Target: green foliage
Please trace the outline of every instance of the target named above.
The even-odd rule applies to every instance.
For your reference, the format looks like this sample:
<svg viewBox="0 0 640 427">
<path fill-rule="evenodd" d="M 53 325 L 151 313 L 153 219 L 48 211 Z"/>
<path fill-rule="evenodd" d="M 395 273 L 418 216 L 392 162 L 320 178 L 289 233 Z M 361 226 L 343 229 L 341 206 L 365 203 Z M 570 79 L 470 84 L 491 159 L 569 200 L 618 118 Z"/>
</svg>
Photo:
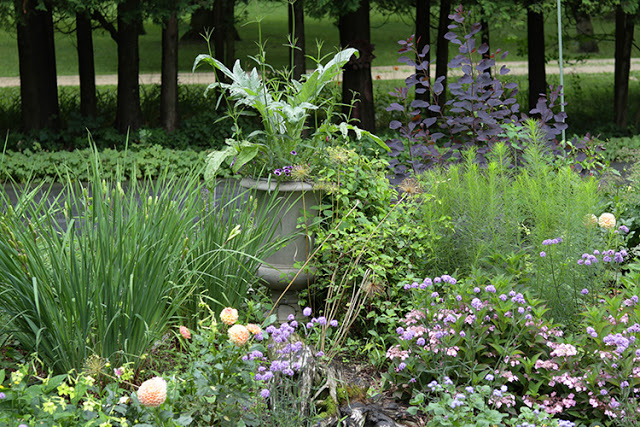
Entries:
<svg viewBox="0 0 640 427">
<path fill-rule="evenodd" d="M 18 202 L 1 216 L 0 247 L 0 292 L 5 296 L 0 304 L 0 309 L 9 319 L 10 326 L 25 351 L 37 353 L 50 369 L 58 373 L 80 368 L 90 355 L 95 354 L 113 361 L 126 360 L 136 361 L 163 332 L 171 316 L 177 312 L 190 289 L 189 273 L 183 268 L 182 259 L 187 248 L 185 242 L 193 225 L 183 218 L 195 218 L 195 199 L 192 195 L 199 185 L 195 175 L 179 180 L 163 176 L 155 183 L 148 181 L 130 181 L 125 192 L 120 180 L 104 181 L 95 157 L 91 167 L 91 180 L 86 187 L 68 177 L 60 196 L 51 203 L 47 199 L 51 189 L 41 185 L 29 191 L 18 192 Z M 1 203 L 11 207 L 12 203 L 3 191 Z M 63 227 L 57 222 L 58 216 L 66 218 Z M 172 192 L 160 190 L 172 187 Z"/>
<path fill-rule="evenodd" d="M 93 150 L 88 148 L 69 152 L 65 151 L 45 151 L 37 148 L 33 151 L 29 149 L 21 152 L 9 151 L 0 154 L 2 160 L 0 168 L 0 181 L 8 182 L 25 183 L 31 181 L 59 181 L 68 174 L 70 179 L 85 182 L 94 178 L 90 163 L 93 157 Z M 155 145 L 147 147 L 133 147 L 125 152 L 111 149 L 105 149 L 98 153 L 102 178 L 113 180 L 122 171 L 122 178 L 129 179 L 141 178 L 156 179 L 165 171 L 177 175 L 187 175 L 194 169 L 194 165 L 199 165 L 203 163 L 206 153 L 189 150 L 179 151 Z"/>
<path fill-rule="evenodd" d="M 435 195 L 433 203 L 424 204 L 419 219 L 429 232 L 442 236 L 434 245 L 433 250 L 440 255 L 429 266 L 429 274 L 439 271 L 468 273 L 474 267 L 494 268 L 495 261 L 511 253 L 516 254 L 549 238 L 564 236 L 583 242 L 587 231 L 584 225 L 584 217 L 595 212 L 598 203 L 597 182 L 594 178 L 582 178 L 567 167 L 556 168 L 548 162 L 538 146 L 530 146 L 527 150 L 525 166 L 518 168 L 512 167 L 506 146 L 497 144 L 491 154 L 486 168 L 481 168 L 475 163 L 473 150 L 468 152 L 462 164 L 428 172 L 419 178 L 426 192 Z M 449 218 L 454 232 L 446 232 L 447 222 L 442 223 L 441 218 Z"/>
<path fill-rule="evenodd" d="M 320 208 L 320 225 L 312 231 L 317 233 L 316 242 L 321 242 L 315 262 L 317 269 L 317 283 L 309 297 L 312 302 L 318 300 L 325 303 L 324 314 L 330 317 L 337 316 L 343 306 L 364 308 L 367 314 L 364 318 L 348 319 L 355 324 L 356 336 L 364 337 L 370 329 L 375 330 L 371 337 L 376 343 L 373 347 L 379 349 L 393 329 L 390 320 L 395 313 L 397 304 L 404 300 L 402 294 L 393 285 L 407 275 L 420 275 L 435 256 L 433 249 L 441 231 L 446 230 L 447 218 L 437 220 L 442 226 L 439 232 L 433 232 L 420 220 L 419 211 L 430 202 L 431 196 L 422 193 L 417 183 L 408 182 L 403 186 L 405 193 L 400 197 L 385 176 L 386 162 L 357 154 L 353 149 L 337 148 L 328 151 L 329 163 L 325 169 L 320 171 L 317 187 L 327 194 Z M 363 299 L 354 300 L 356 295 Z"/>
</svg>

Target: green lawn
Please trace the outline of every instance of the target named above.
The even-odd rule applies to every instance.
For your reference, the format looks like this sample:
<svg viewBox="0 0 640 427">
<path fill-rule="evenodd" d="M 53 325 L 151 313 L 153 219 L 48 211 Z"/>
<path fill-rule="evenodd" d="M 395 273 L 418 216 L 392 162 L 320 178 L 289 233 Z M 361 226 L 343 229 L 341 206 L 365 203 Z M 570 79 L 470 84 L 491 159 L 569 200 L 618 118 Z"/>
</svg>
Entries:
<svg viewBox="0 0 640 427">
<path fill-rule="evenodd" d="M 238 6 L 239 25 L 238 29 L 241 40 L 237 44 L 237 57 L 248 62 L 249 55 L 255 55 L 257 51 L 256 43 L 258 34 L 255 18 L 262 17 L 262 27 L 263 39 L 267 41 L 267 60 L 278 68 L 288 63 L 288 55 L 286 46 L 287 18 L 286 4 L 252 0 L 246 5 Z M 397 41 L 406 38 L 414 32 L 412 14 L 387 16 L 373 10 L 371 18 L 371 31 L 376 57 L 373 65 L 395 65 L 397 61 Z M 510 50 L 509 60 L 523 60 L 526 46 L 525 30 L 526 16 L 522 15 L 507 24 L 492 24 L 491 30 L 493 49 Z M 309 55 L 316 56 L 316 41 L 323 42 L 323 53 L 330 53 L 338 44 L 338 30 L 332 19 L 319 19 L 306 18 L 307 51 Z M 161 27 L 148 21 L 145 25 L 146 34 L 140 37 L 140 69 L 142 73 L 159 72 L 161 56 Z M 116 44 L 105 31 L 97 30 L 94 34 L 95 58 L 97 74 L 115 74 L 117 70 Z M 77 75 L 77 61 L 75 47 L 75 35 L 56 34 L 56 52 L 59 75 Z M 0 34 L 0 76 L 19 76 L 16 34 L 2 30 Z M 179 63 L 180 71 L 189 71 L 197 54 L 207 52 L 206 42 L 202 41 L 181 42 Z M 548 59 L 557 55 L 555 46 L 557 42 L 555 14 L 547 16 L 545 32 L 548 48 Z M 611 32 L 614 25 L 612 19 L 594 19 L 594 26 L 597 33 Z M 600 53 L 591 57 L 613 57 L 613 41 L 601 41 Z M 568 41 L 565 47 L 567 57 L 576 57 L 574 42 Z M 567 19 L 566 23 L 568 35 L 575 34 L 573 26 Z M 188 24 L 182 23 L 182 32 L 186 32 Z M 640 34 L 636 34 L 636 42 L 640 44 Z M 308 67 L 314 66 L 310 60 Z M 435 39 L 435 29 L 432 35 Z"/>
</svg>

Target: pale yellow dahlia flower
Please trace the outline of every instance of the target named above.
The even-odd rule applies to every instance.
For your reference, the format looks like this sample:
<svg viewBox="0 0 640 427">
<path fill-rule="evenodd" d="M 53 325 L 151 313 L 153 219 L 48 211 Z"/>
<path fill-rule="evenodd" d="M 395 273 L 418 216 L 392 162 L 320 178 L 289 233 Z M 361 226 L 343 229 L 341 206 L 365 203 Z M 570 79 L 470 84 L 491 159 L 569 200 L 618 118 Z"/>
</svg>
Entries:
<svg viewBox="0 0 640 427">
<path fill-rule="evenodd" d="M 614 215 L 610 213 L 603 213 L 598 219 L 598 225 L 603 228 L 608 229 L 612 229 L 615 227 L 616 223 L 616 219 Z"/>
</svg>

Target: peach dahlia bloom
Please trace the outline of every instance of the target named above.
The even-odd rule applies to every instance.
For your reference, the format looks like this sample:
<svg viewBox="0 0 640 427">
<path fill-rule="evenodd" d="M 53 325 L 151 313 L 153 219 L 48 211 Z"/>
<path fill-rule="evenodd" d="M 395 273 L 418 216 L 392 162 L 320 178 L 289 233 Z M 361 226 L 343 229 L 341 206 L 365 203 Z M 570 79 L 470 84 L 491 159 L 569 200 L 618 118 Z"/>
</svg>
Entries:
<svg viewBox="0 0 640 427">
<path fill-rule="evenodd" d="M 152 407 L 160 406 L 166 400 L 167 394 L 167 385 L 165 380 L 160 377 L 155 377 L 142 383 L 137 392 L 138 399 L 142 405 Z"/>
<path fill-rule="evenodd" d="M 244 345 L 248 341 L 250 337 L 250 332 L 245 326 L 241 325 L 233 325 L 228 331 L 228 335 L 230 340 L 237 345 L 240 346 Z"/>
<path fill-rule="evenodd" d="M 223 323 L 227 325 L 232 325 L 237 322 L 238 318 L 238 312 L 236 309 L 229 307 L 226 308 L 221 311 L 220 316 L 220 317 Z"/>
<path fill-rule="evenodd" d="M 180 326 L 179 329 L 180 333 L 185 340 L 187 340 L 191 339 L 191 334 L 188 328 L 184 326 Z"/>
<path fill-rule="evenodd" d="M 259 325 L 250 323 L 246 325 L 247 330 L 253 335 L 254 335 L 258 334 L 262 332 L 260 327 Z"/>
</svg>

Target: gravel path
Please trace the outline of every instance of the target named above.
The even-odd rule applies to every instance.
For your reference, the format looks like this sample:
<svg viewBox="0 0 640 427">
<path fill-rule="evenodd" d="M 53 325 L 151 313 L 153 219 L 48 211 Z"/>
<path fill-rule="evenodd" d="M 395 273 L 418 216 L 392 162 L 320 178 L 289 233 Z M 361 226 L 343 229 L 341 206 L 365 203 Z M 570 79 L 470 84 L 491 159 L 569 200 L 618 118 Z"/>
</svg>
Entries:
<svg viewBox="0 0 640 427">
<path fill-rule="evenodd" d="M 565 66 L 564 74 L 579 73 L 583 74 L 596 73 L 614 73 L 614 59 L 592 59 Z M 413 68 L 405 66 L 381 66 L 373 67 L 372 74 L 374 79 L 380 80 L 405 79 L 411 72 Z M 207 84 L 213 82 L 214 77 L 213 73 L 179 73 L 179 84 Z M 499 62 L 499 66 L 505 65 L 511 70 L 510 74 L 517 75 L 527 75 L 527 61 L 517 61 L 515 62 Z M 160 73 L 140 74 L 140 84 L 160 84 Z M 117 85 L 117 75 L 97 75 L 96 80 L 96 85 Z M 58 76 L 58 86 L 79 86 L 78 76 Z M 0 87 L 16 87 L 20 85 L 20 77 L 0 77 Z M 546 65 L 547 74 L 559 74 L 559 67 L 555 62 Z M 631 60 L 631 71 L 640 71 L 640 57 Z"/>
</svg>

